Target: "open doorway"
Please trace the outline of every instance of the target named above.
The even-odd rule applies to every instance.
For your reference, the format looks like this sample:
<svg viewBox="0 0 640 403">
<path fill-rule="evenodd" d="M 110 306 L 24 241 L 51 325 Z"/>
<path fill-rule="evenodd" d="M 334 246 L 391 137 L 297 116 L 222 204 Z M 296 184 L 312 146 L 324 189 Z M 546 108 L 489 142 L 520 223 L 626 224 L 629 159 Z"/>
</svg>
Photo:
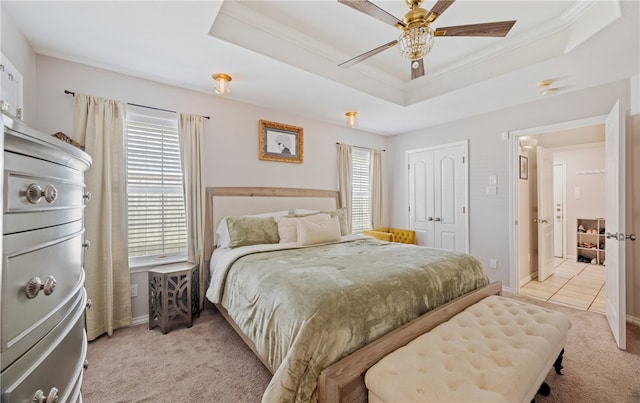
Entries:
<svg viewBox="0 0 640 403">
<path fill-rule="evenodd" d="M 518 269 L 520 293 L 535 298 L 580 309 L 605 314 L 606 308 L 606 256 L 604 251 L 605 211 L 605 144 L 604 123 L 571 129 L 556 131 L 520 138 L 519 157 L 524 156 L 528 162 L 528 174 L 518 180 L 519 229 L 521 241 L 518 246 L 520 259 Z M 548 264 L 549 270 L 546 274 L 539 271 L 541 241 L 553 249 L 553 253 L 548 255 L 553 261 Z M 551 198 L 548 204 L 553 206 L 553 212 L 541 213 L 539 205 L 546 203 L 539 200 L 546 185 Z M 546 163 L 549 164 L 547 177 L 541 176 Z M 545 226 L 538 222 L 543 217 L 550 221 Z"/>
</svg>

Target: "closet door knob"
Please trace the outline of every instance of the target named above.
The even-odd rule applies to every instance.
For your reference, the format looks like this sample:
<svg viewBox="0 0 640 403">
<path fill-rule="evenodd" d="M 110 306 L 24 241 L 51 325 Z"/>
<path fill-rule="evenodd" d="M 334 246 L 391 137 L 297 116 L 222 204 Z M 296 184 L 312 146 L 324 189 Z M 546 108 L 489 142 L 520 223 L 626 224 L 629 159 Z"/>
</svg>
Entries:
<svg viewBox="0 0 640 403">
<path fill-rule="evenodd" d="M 87 249 L 91 246 L 91 244 L 89 240 L 85 240 L 82 244 L 82 248 L 83 247 Z"/>
<path fill-rule="evenodd" d="M 631 233 L 633 234 L 626 235 L 625 238 L 626 239 L 630 239 L 628 240 L 635 241 L 637 239 L 635 234 Z"/>
<path fill-rule="evenodd" d="M 428 216 L 427 221 L 433 221 L 433 217 L 429 217 Z"/>
<path fill-rule="evenodd" d="M 613 233 L 607 232 L 606 234 L 606 238 L 609 239 L 616 239 L 617 241 L 618 237 L 618 233 Z"/>
<path fill-rule="evenodd" d="M 439 222 L 441 221 L 441 218 L 440 217 L 436 217 L 434 220 L 434 221 Z"/>
<path fill-rule="evenodd" d="M 87 200 L 88 201 L 92 200 L 91 199 L 91 193 L 89 192 L 87 192 L 83 194 L 83 199 Z"/>
</svg>

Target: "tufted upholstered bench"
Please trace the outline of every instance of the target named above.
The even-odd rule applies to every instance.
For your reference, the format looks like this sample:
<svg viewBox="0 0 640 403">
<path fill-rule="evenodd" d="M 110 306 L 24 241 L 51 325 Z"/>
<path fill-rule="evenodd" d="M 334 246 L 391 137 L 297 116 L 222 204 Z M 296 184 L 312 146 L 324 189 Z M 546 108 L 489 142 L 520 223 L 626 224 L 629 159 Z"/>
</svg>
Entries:
<svg viewBox="0 0 640 403">
<path fill-rule="evenodd" d="M 544 381 L 552 365 L 560 375 L 563 349 L 571 323 L 565 315 L 541 307 L 500 296 L 489 296 L 383 358 L 368 370 L 365 377 L 370 403 L 393 402 L 530 402 L 543 384 L 549 391 Z"/>
</svg>

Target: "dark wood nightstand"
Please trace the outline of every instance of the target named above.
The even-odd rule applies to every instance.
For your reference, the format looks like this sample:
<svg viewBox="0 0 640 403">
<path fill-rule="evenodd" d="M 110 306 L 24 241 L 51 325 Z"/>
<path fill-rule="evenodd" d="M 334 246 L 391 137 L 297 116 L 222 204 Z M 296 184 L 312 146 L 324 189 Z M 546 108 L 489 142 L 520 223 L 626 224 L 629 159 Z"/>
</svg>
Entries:
<svg viewBox="0 0 640 403">
<path fill-rule="evenodd" d="M 194 316 L 199 313 L 198 282 L 198 265 L 194 263 L 179 263 L 155 267 L 148 272 L 149 286 L 149 329 L 159 326 L 164 335 L 177 325 L 186 324 L 188 328 L 192 326 Z"/>
</svg>

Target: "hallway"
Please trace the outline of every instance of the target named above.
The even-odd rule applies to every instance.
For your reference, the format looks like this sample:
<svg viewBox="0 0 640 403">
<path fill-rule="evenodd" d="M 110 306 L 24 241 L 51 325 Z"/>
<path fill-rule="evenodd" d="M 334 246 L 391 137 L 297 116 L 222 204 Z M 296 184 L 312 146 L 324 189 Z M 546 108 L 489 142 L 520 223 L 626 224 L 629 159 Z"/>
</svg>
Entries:
<svg viewBox="0 0 640 403">
<path fill-rule="evenodd" d="M 606 271 L 606 266 L 587 264 L 565 259 L 556 258 L 554 274 L 541 283 L 534 279 L 520 288 L 520 293 L 530 297 L 579 309 L 605 314 L 606 304 L 606 291 L 605 287 Z"/>
</svg>

